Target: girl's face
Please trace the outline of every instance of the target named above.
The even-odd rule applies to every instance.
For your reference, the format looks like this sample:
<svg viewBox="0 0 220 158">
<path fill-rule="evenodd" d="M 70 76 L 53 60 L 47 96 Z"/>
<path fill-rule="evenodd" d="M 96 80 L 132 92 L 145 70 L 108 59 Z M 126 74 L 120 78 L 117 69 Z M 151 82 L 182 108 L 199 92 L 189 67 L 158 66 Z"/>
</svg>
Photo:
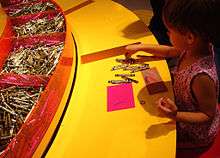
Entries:
<svg viewBox="0 0 220 158">
<path fill-rule="evenodd" d="M 188 45 L 187 39 L 187 35 L 184 34 L 179 32 L 179 31 L 173 28 L 167 27 L 168 31 L 167 33 L 169 37 L 170 41 L 174 48 L 178 49 L 177 50 L 181 52 L 187 49 Z"/>
</svg>

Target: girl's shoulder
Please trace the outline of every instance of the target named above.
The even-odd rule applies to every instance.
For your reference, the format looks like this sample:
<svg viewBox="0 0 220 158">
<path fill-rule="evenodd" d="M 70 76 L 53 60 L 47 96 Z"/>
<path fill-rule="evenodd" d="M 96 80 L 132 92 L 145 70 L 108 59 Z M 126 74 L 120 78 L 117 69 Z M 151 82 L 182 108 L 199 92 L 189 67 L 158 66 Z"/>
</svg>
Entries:
<svg viewBox="0 0 220 158">
<path fill-rule="evenodd" d="M 181 55 L 179 60 L 177 64 L 178 65 L 174 68 L 173 72 L 179 74 L 186 74 L 190 73 L 192 75 L 196 75 L 198 72 L 198 74 L 204 71 L 204 72 L 215 71 L 216 71 L 216 68 L 214 59 L 213 55 L 208 55 L 210 56 L 206 56 L 197 60 L 197 61 L 190 65 L 185 67 L 184 69 L 180 70 L 178 68 L 181 61 Z"/>
<path fill-rule="evenodd" d="M 212 55 L 201 58 L 191 65 L 186 67 L 185 69 L 178 71 L 178 67 L 175 68 L 172 73 L 173 73 L 174 78 L 179 82 L 184 81 L 186 85 L 187 84 L 191 85 L 192 80 L 195 79 L 196 76 L 201 76 L 199 75 L 203 74 L 207 76 L 211 79 L 213 80 L 217 87 L 218 83 L 218 77 L 217 72 L 213 55 Z"/>
<path fill-rule="evenodd" d="M 183 57 L 187 54 L 187 51 L 182 52 L 179 58 L 178 63 L 176 67 L 176 71 L 180 72 L 180 73 L 184 72 L 182 73 L 187 73 L 187 72 L 193 75 L 196 75 L 198 72 L 198 74 L 202 72 L 207 72 L 208 74 L 209 70 L 211 72 L 216 71 L 216 67 L 214 58 L 214 54 L 213 45 L 210 44 L 210 48 L 209 48 L 211 53 L 209 55 L 205 56 L 202 57 L 196 60 L 195 62 L 190 65 L 186 66 L 184 69 L 180 70 L 178 68 L 180 64 L 183 60 L 189 60 Z"/>
</svg>

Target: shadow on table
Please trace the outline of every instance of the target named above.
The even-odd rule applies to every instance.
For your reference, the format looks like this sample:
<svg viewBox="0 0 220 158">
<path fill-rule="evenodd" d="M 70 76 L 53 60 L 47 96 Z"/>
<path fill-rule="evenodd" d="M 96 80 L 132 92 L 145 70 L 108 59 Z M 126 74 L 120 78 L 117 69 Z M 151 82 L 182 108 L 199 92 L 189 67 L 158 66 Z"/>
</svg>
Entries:
<svg viewBox="0 0 220 158">
<path fill-rule="evenodd" d="M 158 137 L 167 135 L 170 131 L 172 131 L 176 129 L 175 122 L 169 122 L 165 123 L 162 123 L 153 125 L 149 127 L 145 133 L 145 138 L 148 139 L 156 138 Z"/>
<path fill-rule="evenodd" d="M 136 39 L 146 36 L 152 35 L 152 34 L 148 28 L 147 25 L 143 24 L 145 23 L 140 20 L 137 21 L 129 25 L 122 30 L 123 36 L 130 39 Z"/>
<path fill-rule="evenodd" d="M 158 99 L 165 96 L 171 98 L 172 100 L 173 96 L 172 85 L 171 81 L 167 82 L 164 82 L 166 87 L 167 87 L 168 91 L 164 92 L 157 93 L 152 95 L 150 95 L 147 88 L 145 87 L 142 88 L 140 92 L 139 92 L 137 97 L 138 97 L 139 102 L 143 102 L 145 103 L 141 105 L 144 109 L 145 111 L 151 115 L 156 116 L 163 117 L 165 116 L 160 115 L 160 114 L 156 106 L 156 101 L 157 103 Z"/>
<path fill-rule="evenodd" d="M 165 96 L 171 98 L 171 99 L 175 97 L 173 97 L 172 84 L 170 80 L 169 82 L 165 82 L 166 88 L 167 86 L 168 91 L 154 94 L 155 95 L 150 95 L 147 88 L 146 87 L 142 88 L 140 92 L 138 94 L 138 99 L 140 103 L 142 102 L 146 103 L 141 105 L 146 112 L 153 116 L 164 117 L 166 117 L 159 112 L 156 106 L 156 101 L 157 103 L 158 99 Z M 175 130 L 176 126 L 175 127 L 175 122 L 167 122 L 165 123 L 155 124 L 149 127 L 145 133 L 145 135 L 146 139 L 150 139 L 166 135 L 171 131 Z"/>
</svg>

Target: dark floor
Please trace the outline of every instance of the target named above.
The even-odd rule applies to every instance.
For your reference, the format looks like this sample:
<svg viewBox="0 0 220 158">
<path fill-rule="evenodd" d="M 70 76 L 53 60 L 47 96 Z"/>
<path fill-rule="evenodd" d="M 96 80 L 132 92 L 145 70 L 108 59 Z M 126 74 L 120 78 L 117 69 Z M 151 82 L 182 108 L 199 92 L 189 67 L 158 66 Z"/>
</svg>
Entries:
<svg viewBox="0 0 220 158">
<path fill-rule="evenodd" d="M 130 10 L 134 13 L 147 25 L 149 25 L 149 23 L 153 14 L 151 7 L 150 2 L 149 0 L 112 0 L 122 5 Z"/>
<path fill-rule="evenodd" d="M 150 10 L 151 8 L 149 0 L 112 0 L 114 1 L 121 4 L 127 8 L 131 10 L 143 10 L 145 9 Z"/>
</svg>

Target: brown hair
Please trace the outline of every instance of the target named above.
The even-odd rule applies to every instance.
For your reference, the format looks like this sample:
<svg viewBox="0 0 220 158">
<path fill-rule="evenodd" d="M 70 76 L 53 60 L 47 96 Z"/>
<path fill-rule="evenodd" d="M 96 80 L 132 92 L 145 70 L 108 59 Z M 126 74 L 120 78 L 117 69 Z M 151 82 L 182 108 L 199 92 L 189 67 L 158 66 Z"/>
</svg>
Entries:
<svg viewBox="0 0 220 158">
<path fill-rule="evenodd" d="M 199 36 L 205 40 L 209 40 L 208 41 L 213 43 L 220 39 L 220 0 L 166 0 L 166 2 L 163 9 L 163 19 L 165 23 L 169 26 L 173 27 L 182 33 L 186 31 L 189 31 Z"/>
</svg>

